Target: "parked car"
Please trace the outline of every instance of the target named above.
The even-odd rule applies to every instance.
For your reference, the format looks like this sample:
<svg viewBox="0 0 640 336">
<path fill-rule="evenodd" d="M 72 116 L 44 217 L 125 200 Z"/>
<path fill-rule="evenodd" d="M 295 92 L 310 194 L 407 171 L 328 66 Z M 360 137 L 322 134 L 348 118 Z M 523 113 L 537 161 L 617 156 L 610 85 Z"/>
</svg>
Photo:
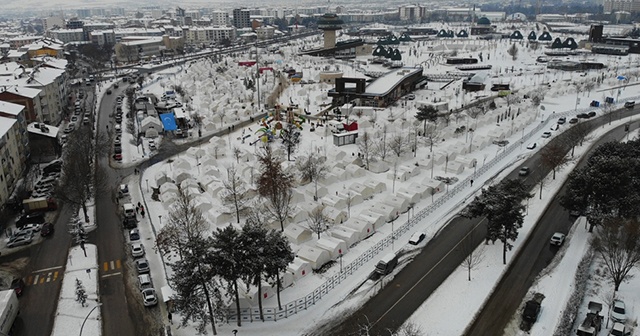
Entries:
<svg viewBox="0 0 640 336">
<path fill-rule="evenodd" d="M 415 100 L 416 96 L 415 98 L 415 94 L 411 93 L 409 94 L 407 94 L 406 97 L 407 100 Z"/>
<path fill-rule="evenodd" d="M 558 119 L 557 124 L 563 125 L 562 124 L 566 123 L 566 118 L 564 117 L 562 117 Z"/>
<path fill-rule="evenodd" d="M 17 238 L 14 240 L 7 243 L 7 247 L 10 248 L 26 245 L 30 244 L 32 241 L 32 236 L 22 236 L 18 238 Z"/>
<path fill-rule="evenodd" d="M 611 332 L 608 334 L 611 336 L 629 336 L 630 334 L 631 333 L 626 330 L 626 326 L 623 323 L 615 322 L 613 325 Z"/>
<path fill-rule="evenodd" d="M 157 304 L 157 298 L 156 293 L 154 288 L 146 288 L 141 291 L 143 298 L 143 302 L 146 307 L 148 307 L 153 306 Z"/>
<path fill-rule="evenodd" d="M 54 227 L 52 223 L 44 223 L 42 226 L 40 233 L 42 237 L 46 237 L 51 235 L 54 231 Z"/>
<path fill-rule="evenodd" d="M 571 118 L 569 121 L 570 124 L 573 124 L 578 123 L 578 119 L 576 118 Z"/>
<path fill-rule="evenodd" d="M 87 125 L 88 124 L 90 123 L 90 119 L 88 117 L 84 117 L 83 120 L 83 124 Z"/>
<path fill-rule="evenodd" d="M 140 290 L 144 290 L 146 288 L 150 288 L 154 287 L 152 285 L 151 278 L 149 274 L 143 274 L 138 276 L 138 280 L 139 288 Z"/>
<path fill-rule="evenodd" d="M 111 93 L 112 95 L 112 90 L 110 89 L 109 88 L 106 92 L 106 94 L 110 95 Z"/>
<path fill-rule="evenodd" d="M 40 212 L 34 212 L 29 214 L 23 215 L 16 221 L 16 227 L 20 229 L 21 228 L 27 224 L 38 223 L 44 223 L 45 221 L 44 217 L 44 213 Z"/>
<path fill-rule="evenodd" d="M 554 233 L 550 240 L 550 243 L 551 245 L 560 246 L 564 243 L 566 236 L 565 234 L 559 232 L 555 232 L 557 233 Z"/>
<path fill-rule="evenodd" d="M 635 101 L 626 101 L 624 105 L 625 108 L 629 108 L 630 109 L 634 108 L 635 104 Z"/>
<path fill-rule="evenodd" d="M 519 171 L 519 176 L 527 176 L 529 173 L 529 168 L 527 167 L 521 167 L 521 169 Z"/>
<path fill-rule="evenodd" d="M 536 148 L 537 146 L 537 144 L 536 143 L 532 143 L 528 145 L 527 148 L 528 149 L 532 150 Z"/>
<path fill-rule="evenodd" d="M 591 118 L 596 116 L 596 112 L 594 111 L 592 111 L 588 113 L 588 117 Z"/>
<path fill-rule="evenodd" d="M 409 244 L 414 245 L 418 245 L 421 241 L 425 239 L 426 235 L 424 232 L 415 232 L 411 237 L 409 240 Z"/>
<path fill-rule="evenodd" d="M 30 223 L 32 224 L 27 224 L 23 226 L 20 230 L 21 231 L 41 232 L 41 228 L 44 223 Z"/>
<path fill-rule="evenodd" d="M 525 303 L 525 306 L 522 313 L 522 319 L 527 322 L 530 323 L 535 323 L 537 320 L 540 314 L 541 309 L 541 305 L 538 301 L 534 300 L 530 300 Z"/>
<path fill-rule="evenodd" d="M 582 118 L 584 119 L 589 118 L 588 113 L 580 113 L 575 116 L 579 119 Z"/>
<path fill-rule="evenodd" d="M 151 150 L 155 150 L 156 148 L 155 142 L 152 138 L 150 141 L 149 139 L 149 149 Z"/>
<path fill-rule="evenodd" d="M 114 153 L 116 154 L 120 154 L 122 153 L 122 149 L 120 145 L 114 145 Z"/>
<path fill-rule="evenodd" d="M 138 229 L 131 229 L 129 233 L 129 237 L 131 241 L 135 241 L 140 240 L 140 236 L 139 231 Z"/>
<path fill-rule="evenodd" d="M 116 161 L 122 161 L 122 154 L 114 154 L 113 157 Z"/>
<path fill-rule="evenodd" d="M 550 138 L 552 134 L 553 133 L 546 131 L 548 132 L 544 132 L 541 137 L 544 138 Z"/>
<path fill-rule="evenodd" d="M 144 246 L 142 244 L 138 243 L 131 245 L 131 251 L 132 255 L 134 258 L 143 257 L 145 254 Z"/>
<path fill-rule="evenodd" d="M 16 278 L 18 279 L 14 279 L 11 283 L 11 287 L 10 288 L 14 290 L 17 296 L 20 297 L 23 293 L 23 291 L 25 287 L 25 283 L 23 279 L 21 278 Z"/>
<path fill-rule="evenodd" d="M 145 259 L 140 259 L 136 260 L 136 267 L 138 274 L 150 273 L 150 269 L 148 261 Z"/>
<path fill-rule="evenodd" d="M 614 300 L 613 305 L 610 316 L 613 321 L 616 322 L 622 323 L 626 323 L 627 319 L 626 314 L 626 308 L 625 303 L 621 300 Z"/>
</svg>

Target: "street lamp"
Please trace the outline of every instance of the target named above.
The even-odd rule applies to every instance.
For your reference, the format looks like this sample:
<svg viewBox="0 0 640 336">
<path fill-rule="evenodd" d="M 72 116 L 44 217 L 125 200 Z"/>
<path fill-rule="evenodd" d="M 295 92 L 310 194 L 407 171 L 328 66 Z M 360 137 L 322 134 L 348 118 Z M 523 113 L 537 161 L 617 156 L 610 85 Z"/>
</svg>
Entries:
<svg viewBox="0 0 640 336">
<path fill-rule="evenodd" d="M 93 311 L 97 308 L 103 305 L 99 302 L 98 304 L 91 309 L 85 318 L 81 326 L 81 328 L 79 334 L 81 336 L 82 334 L 83 328 L 87 320 Z"/>
<path fill-rule="evenodd" d="M 162 226 L 162 220 L 161 222 L 162 216 L 163 215 L 158 215 L 159 219 L 160 226 Z"/>
</svg>

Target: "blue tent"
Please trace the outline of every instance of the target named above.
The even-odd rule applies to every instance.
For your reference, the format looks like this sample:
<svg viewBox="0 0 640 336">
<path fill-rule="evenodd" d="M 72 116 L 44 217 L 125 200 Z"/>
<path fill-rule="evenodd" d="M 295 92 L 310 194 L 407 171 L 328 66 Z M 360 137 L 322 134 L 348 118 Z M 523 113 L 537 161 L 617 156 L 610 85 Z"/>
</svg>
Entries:
<svg viewBox="0 0 640 336">
<path fill-rule="evenodd" d="M 175 116 L 172 112 L 170 113 L 160 114 L 160 118 L 162 122 L 165 131 L 173 131 L 177 129 L 177 125 L 176 123 Z"/>
</svg>

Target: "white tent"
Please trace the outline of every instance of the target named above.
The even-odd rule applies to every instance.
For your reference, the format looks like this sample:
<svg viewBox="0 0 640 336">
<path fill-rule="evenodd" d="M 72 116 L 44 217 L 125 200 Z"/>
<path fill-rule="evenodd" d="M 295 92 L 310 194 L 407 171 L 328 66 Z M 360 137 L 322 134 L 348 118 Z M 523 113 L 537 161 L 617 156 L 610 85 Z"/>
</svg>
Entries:
<svg viewBox="0 0 640 336">
<path fill-rule="evenodd" d="M 445 172 L 448 174 L 461 174 L 464 170 L 464 165 L 461 163 L 457 161 L 451 161 L 446 165 L 445 166 Z"/>
<path fill-rule="evenodd" d="M 191 147 L 187 149 L 187 154 L 194 158 L 195 159 L 197 158 L 199 163 L 200 158 L 204 157 L 206 154 L 205 150 L 200 147 Z"/>
<path fill-rule="evenodd" d="M 361 184 L 362 183 L 357 183 L 353 183 L 350 187 L 350 191 L 351 190 L 359 194 L 364 198 L 362 199 L 368 199 L 372 197 L 373 197 L 374 191 L 372 187 Z"/>
<path fill-rule="evenodd" d="M 350 163 L 345 166 L 345 169 L 349 174 L 352 178 L 357 178 L 365 176 L 366 172 L 364 169 L 357 165 Z"/>
<path fill-rule="evenodd" d="M 366 210 L 361 211 L 357 218 L 364 220 L 372 224 L 374 229 L 375 230 L 377 230 L 381 227 L 386 224 L 386 219 L 384 215 L 365 209 Z"/>
<path fill-rule="evenodd" d="M 168 210 L 171 209 L 172 205 L 178 200 L 177 195 L 172 193 L 167 193 L 165 194 L 160 194 L 159 198 L 162 202 L 163 206 Z"/>
<path fill-rule="evenodd" d="M 387 172 L 390 168 L 388 164 L 384 161 L 370 161 L 369 166 L 369 171 L 373 173 L 382 173 Z"/>
<path fill-rule="evenodd" d="M 372 204 L 368 209 L 374 213 L 378 213 L 384 216 L 386 221 L 386 222 L 390 222 L 396 218 L 397 218 L 399 213 L 399 209 L 394 208 L 393 206 L 382 203 L 378 203 L 376 204 Z"/>
<path fill-rule="evenodd" d="M 344 222 L 347 218 L 348 217 L 346 212 L 332 207 L 325 207 L 324 211 L 323 213 L 332 225 L 338 225 Z"/>
<path fill-rule="evenodd" d="M 186 189 L 191 187 L 198 188 L 199 188 L 199 184 L 198 183 L 195 179 L 191 178 L 188 178 L 186 179 L 180 183 L 180 188 L 182 189 Z"/>
<path fill-rule="evenodd" d="M 287 272 L 291 273 L 296 281 L 297 281 L 312 273 L 311 266 L 309 262 L 297 257 L 287 266 Z"/>
<path fill-rule="evenodd" d="M 293 209 L 292 214 L 288 219 L 289 223 L 299 223 L 304 221 L 308 219 L 309 217 L 309 213 L 297 207 Z"/>
<path fill-rule="evenodd" d="M 246 284 L 242 281 L 238 281 L 238 286 L 239 296 L 243 299 L 239 301 L 241 302 L 241 307 L 248 308 L 258 305 L 258 297 L 259 291 L 262 295 L 262 299 L 265 300 L 270 298 L 276 295 L 275 290 L 269 283 L 263 282 L 261 286 L 261 293 L 257 286 L 252 285 L 248 288 L 246 288 Z"/>
<path fill-rule="evenodd" d="M 389 205 L 392 207 L 398 212 L 403 213 L 407 211 L 410 203 L 406 198 L 397 196 L 388 196 L 383 198 L 384 205 L 385 204 Z"/>
<path fill-rule="evenodd" d="M 343 225 L 354 230 L 358 233 L 359 237 L 358 241 L 365 239 L 370 236 L 375 232 L 374 229 L 373 224 L 363 219 L 352 217 L 345 222 Z"/>
<path fill-rule="evenodd" d="M 432 189 L 436 191 L 436 193 L 443 191 L 445 189 L 445 185 L 444 182 L 429 178 L 426 178 L 421 181 L 421 184 Z"/>
<path fill-rule="evenodd" d="M 316 246 L 329 252 L 332 260 L 335 260 L 341 256 L 339 255 L 344 255 L 347 251 L 347 246 L 346 242 L 336 238 L 330 237 L 325 236 L 316 241 Z"/>
<path fill-rule="evenodd" d="M 364 198 L 358 193 L 351 191 L 348 191 L 344 192 L 340 192 L 338 193 L 338 197 L 340 197 L 344 199 L 347 206 L 347 207 L 351 206 L 352 207 L 356 205 L 362 204 L 364 202 Z"/>
<path fill-rule="evenodd" d="M 219 179 L 221 178 L 221 174 L 218 168 L 213 166 L 209 166 L 211 167 L 207 167 L 203 172 L 203 175 L 207 176 L 211 176 Z"/>
<path fill-rule="evenodd" d="M 201 166 L 202 171 L 212 168 L 216 168 L 217 171 L 216 165 L 218 165 L 218 162 L 214 158 L 209 155 L 205 155 L 201 157 L 200 157 L 199 161 Z"/>
<path fill-rule="evenodd" d="M 155 181 L 155 184 L 158 186 L 163 186 L 161 185 L 167 182 L 171 182 L 171 180 L 167 175 L 165 171 L 160 171 L 156 173 L 154 177 Z"/>
<path fill-rule="evenodd" d="M 175 159 L 171 164 L 174 170 L 181 170 L 179 169 L 185 170 L 189 170 L 193 167 L 192 166 L 188 161 L 183 158 L 177 158 L 179 159 Z"/>
<path fill-rule="evenodd" d="M 306 228 L 296 224 L 290 224 L 285 228 L 284 232 L 284 236 L 293 244 L 301 244 L 312 239 L 312 232 Z"/>
<path fill-rule="evenodd" d="M 201 195 L 202 195 L 199 188 L 190 187 L 186 189 L 183 190 L 189 199 L 190 200 L 192 200 Z"/>
<path fill-rule="evenodd" d="M 330 172 L 333 175 L 339 180 L 337 181 L 344 181 L 348 179 L 350 177 L 348 172 L 344 169 L 339 167 L 333 167 Z"/>
<path fill-rule="evenodd" d="M 196 196 L 196 197 L 192 199 L 191 204 L 202 213 L 204 213 L 212 209 L 213 205 L 205 198 L 201 196 Z"/>
<path fill-rule="evenodd" d="M 410 177 L 414 177 L 420 174 L 421 172 L 421 170 L 419 166 L 413 165 L 403 165 L 399 167 L 399 170 L 401 170 L 405 171 L 409 173 Z"/>
<path fill-rule="evenodd" d="M 191 173 L 188 171 L 180 169 L 176 170 L 174 170 L 174 176 L 173 180 L 178 184 L 185 180 L 185 179 L 190 178 L 192 177 Z"/>
<path fill-rule="evenodd" d="M 430 196 L 430 192 L 428 188 L 425 186 L 421 184 L 415 183 L 413 183 L 408 185 L 404 188 L 401 188 L 400 191 L 405 191 L 410 194 L 412 193 L 419 194 L 420 199 Z"/>
<path fill-rule="evenodd" d="M 205 216 L 209 218 L 210 222 L 211 222 L 217 225 L 221 225 L 228 224 L 233 218 L 232 214 L 228 213 L 219 212 L 219 211 L 210 210 L 205 213 L 206 214 Z"/>
<path fill-rule="evenodd" d="M 282 290 L 289 287 L 293 285 L 295 281 L 294 275 L 292 273 L 284 271 L 286 272 L 280 272 L 280 289 Z M 276 281 L 268 280 L 272 288 L 277 291 L 277 286 L 275 282 Z"/>
<path fill-rule="evenodd" d="M 387 178 L 391 180 L 395 180 L 401 182 L 407 181 L 411 176 L 410 176 L 409 172 L 398 169 L 397 171 L 391 170 L 390 169 L 387 173 Z"/>
<path fill-rule="evenodd" d="M 297 256 L 301 259 L 308 262 L 313 270 L 317 270 L 321 268 L 325 264 L 331 260 L 331 257 L 329 252 L 323 249 L 317 247 L 303 246 L 297 251 Z"/>
<path fill-rule="evenodd" d="M 346 200 L 338 196 L 329 194 L 331 195 L 324 196 L 321 200 L 322 204 L 328 207 L 333 207 L 337 209 L 345 209 L 346 207 Z"/>
<path fill-rule="evenodd" d="M 475 158 L 459 156 L 460 157 L 457 157 L 455 161 L 459 162 L 464 165 L 464 167 L 468 168 L 472 168 L 476 165 L 477 161 Z"/>
<path fill-rule="evenodd" d="M 334 183 L 338 182 L 339 178 L 334 174 L 330 173 L 326 173 L 324 177 L 319 180 L 322 183 L 326 185 L 330 185 Z M 310 183 L 310 185 L 313 185 L 313 183 Z M 318 195 L 319 197 L 321 196 L 319 195 Z"/>
<path fill-rule="evenodd" d="M 296 204 L 304 201 L 305 199 L 305 195 L 300 192 L 296 190 L 292 190 L 291 201 L 290 199 L 290 204 Z"/>
<path fill-rule="evenodd" d="M 387 188 L 386 184 L 380 181 L 370 180 L 369 180 L 365 182 L 364 185 L 369 187 L 372 188 L 374 193 L 380 193 L 387 190 Z"/>
<path fill-rule="evenodd" d="M 179 189 L 174 183 L 168 182 L 161 185 L 159 191 L 160 189 L 160 194 L 163 195 L 168 193 L 172 193 L 176 195 L 176 197 L 179 193 Z"/>
<path fill-rule="evenodd" d="M 411 203 L 416 204 L 422 197 L 422 192 L 412 191 L 404 188 L 399 190 L 396 193 L 397 196 L 405 199 Z"/>
<path fill-rule="evenodd" d="M 329 232 L 331 236 L 346 242 L 347 247 L 351 247 L 360 240 L 360 236 L 358 232 L 354 229 L 342 225 L 340 226 L 336 226 L 332 228 Z"/>
<path fill-rule="evenodd" d="M 322 204 L 317 202 L 310 201 L 307 201 L 296 204 L 301 210 L 306 212 L 311 213 L 322 207 Z"/>
</svg>

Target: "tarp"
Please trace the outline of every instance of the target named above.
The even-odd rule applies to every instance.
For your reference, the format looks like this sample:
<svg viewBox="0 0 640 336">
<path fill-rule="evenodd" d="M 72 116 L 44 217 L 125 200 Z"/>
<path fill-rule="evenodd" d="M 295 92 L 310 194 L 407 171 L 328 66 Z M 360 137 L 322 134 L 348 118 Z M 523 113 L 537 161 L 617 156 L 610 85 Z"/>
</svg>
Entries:
<svg viewBox="0 0 640 336">
<path fill-rule="evenodd" d="M 164 130 L 169 131 L 173 131 L 177 129 L 177 125 L 175 119 L 175 117 L 173 113 L 166 113 L 160 115 L 160 118 L 162 122 Z"/>
</svg>

